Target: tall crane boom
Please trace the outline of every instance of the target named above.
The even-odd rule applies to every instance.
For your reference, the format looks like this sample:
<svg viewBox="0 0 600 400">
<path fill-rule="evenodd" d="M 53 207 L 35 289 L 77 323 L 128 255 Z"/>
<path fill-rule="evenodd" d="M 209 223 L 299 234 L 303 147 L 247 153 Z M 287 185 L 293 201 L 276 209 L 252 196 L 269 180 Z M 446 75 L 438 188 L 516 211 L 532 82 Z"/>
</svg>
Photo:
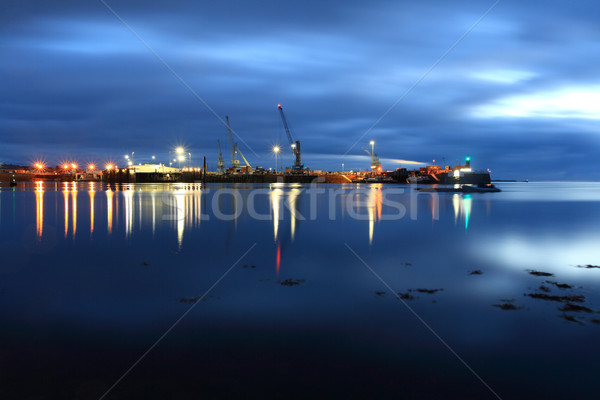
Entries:
<svg viewBox="0 0 600 400">
<path fill-rule="evenodd" d="M 218 141 L 218 147 L 219 153 L 217 165 L 217 173 L 220 174 L 224 174 L 225 172 L 225 162 L 222 155 L 220 145 L 220 141 L 218 138 L 217 143 Z"/>
<path fill-rule="evenodd" d="M 229 141 L 231 149 L 231 164 L 234 169 L 235 172 L 239 166 L 239 160 L 237 159 L 236 152 L 236 145 L 238 144 L 234 144 L 231 130 L 229 122 L 228 116 L 226 116 L 226 122 L 228 134 Z"/>
<path fill-rule="evenodd" d="M 293 139 L 284 113 L 281 104 L 278 104 L 278 107 L 288 139 L 293 154 L 295 158 L 293 169 L 296 172 L 303 172 L 304 168 L 301 161 L 301 154 L 300 141 L 295 141 L 295 144 Z"/>
</svg>

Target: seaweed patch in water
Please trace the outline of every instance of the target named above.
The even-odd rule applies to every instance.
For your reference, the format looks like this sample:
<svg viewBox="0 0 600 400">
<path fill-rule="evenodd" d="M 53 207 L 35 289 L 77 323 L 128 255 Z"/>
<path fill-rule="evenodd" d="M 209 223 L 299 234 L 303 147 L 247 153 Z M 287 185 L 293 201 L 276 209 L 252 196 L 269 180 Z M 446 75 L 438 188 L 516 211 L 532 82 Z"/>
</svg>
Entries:
<svg viewBox="0 0 600 400">
<path fill-rule="evenodd" d="M 532 298 L 544 300 L 563 302 L 584 302 L 586 298 L 582 295 L 559 296 L 555 295 L 550 295 L 543 293 L 525 293 L 524 295 Z"/>
<path fill-rule="evenodd" d="M 567 303 L 567 304 L 560 308 L 559 309 L 560 311 L 567 312 L 583 312 L 591 313 L 595 312 L 591 309 L 587 307 L 578 305 L 577 304 Z"/>
<path fill-rule="evenodd" d="M 503 303 L 501 304 L 493 304 L 494 307 L 497 307 L 503 310 L 516 310 L 524 308 L 522 307 L 518 307 L 513 304 L 509 303 Z"/>
<path fill-rule="evenodd" d="M 582 322 L 574 317 L 574 316 L 566 314 L 561 314 L 563 315 L 559 316 L 567 321 L 571 322 L 575 322 L 581 325 L 584 325 L 583 322 Z"/>
<path fill-rule="evenodd" d="M 554 276 L 554 274 L 546 272 L 533 270 L 527 270 L 530 275 L 539 276 L 543 276 L 545 277 L 550 276 Z"/>
<path fill-rule="evenodd" d="M 303 279 L 287 279 L 278 283 L 283 286 L 294 286 L 299 285 L 306 281 Z"/>
<path fill-rule="evenodd" d="M 554 281 L 552 281 L 546 280 L 545 282 L 549 284 L 551 284 L 557 287 L 557 288 L 566 289 L 571 289 L 574 287 L 571 285 L 562 283 L 558 283 Z"/>
<path fill-rule="evenodd" d="M 435 289 L 429 289 L 419 288 L 415 291 L 422 293 L 433 294 L 439 291 L 443 291 L 443 288 Z"/>
<path fill-rule="evenodd" d="M 405 293 L 399 292 L 397 293 L 400 299 L 407 300 L 412 300 L 415 298 L 409 293 Z"/>
</svg>

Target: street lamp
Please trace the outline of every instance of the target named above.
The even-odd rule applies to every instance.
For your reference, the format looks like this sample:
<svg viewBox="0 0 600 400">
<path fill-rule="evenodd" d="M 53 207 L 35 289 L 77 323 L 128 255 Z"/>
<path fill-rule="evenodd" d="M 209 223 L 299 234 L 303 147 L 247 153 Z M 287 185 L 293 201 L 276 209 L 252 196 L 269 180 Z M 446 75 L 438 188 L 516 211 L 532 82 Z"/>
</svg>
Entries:
<svg viewBox="0 0 600 400">
<path fill-rule="evenodd" d="M 182 154 L 184 151 L 183 147 L 177 147 L 176 149 L 176 153 L 178 154 Z"/>
<path fill-rule="evenodd" d="M 344 163 L 342 163 L 342 172 L 344 172 Z"/>
<path fill-rule="evenodd" d="M 277 160 L 278 154 L 280 150 L 279 146 L 275 146 L 273 147 L 273 151 L 275 154 L 276 162 L 275 169 L 275 173 L 277 173 Z"/>
<path fill-rule="evenodd" d="M 178 167 L 181 168 L 180 165 L 182 160 L 183 161 L 185 160 L 185 156 L 181 155 L 179 155 L 177 159 L 178 161 Z"/>
<path fill-rule="evenodd" d="M 372 157 L 374 153 L 374 143 L 375 143 L 372 139 L 370 142 L 372 149 Z"/>
</svg>

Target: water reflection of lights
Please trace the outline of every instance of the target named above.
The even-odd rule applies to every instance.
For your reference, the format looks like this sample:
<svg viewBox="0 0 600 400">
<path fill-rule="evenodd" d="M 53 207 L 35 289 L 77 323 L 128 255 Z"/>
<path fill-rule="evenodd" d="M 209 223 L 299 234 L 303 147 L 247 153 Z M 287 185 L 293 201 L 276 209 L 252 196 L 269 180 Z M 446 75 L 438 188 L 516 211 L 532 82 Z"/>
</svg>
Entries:
<svg viewBox="0 0 600 400">
<path fill-rule="evenodd" d="M 113 213 L 113 193 L 109 186 L 106 192 L 107 200 L 107 221 L 108 227 L 107 225 L 108 233 L 111 234 L 112 233 Z"/>
<path fill-rule="evenodd" d="M 92 235 L 94 230 L 94 218 L 95 212 L 94 207 L 95 187 L 95 183 L 90 181 L 89 186 L 90 207 L 90 235 Z"/>
<path fill-rule="evenodd" d="M 68 183 L 64 181 L 63 185 L 64 207 L 64 237 L 66 238 L 68 233 L 69 221 L 69 195 Z"/>
<path fill-rule="evenodd" d="M 272 214 L 274 229 L 274 241 L 277 241 L 280 216 L 280 205 L 282 194 L 282 190 L 278 188 L 274 188 L 276 189 L 271 190 L 270 197 L 271 202 Z"/>
<path fill-rule="evenodd" d="M 72 187 L 71 191 L 72 197 L 72 232 L 73 238 L 75 237 L 77 228 L 77 186 L 76 182 L 72 182 Z"/>
<path fill-rule="evenodd" d="M 368 205 L 367 212 L 368 210 L 369 228 L 369 245 L 372 245 L 374 233 L 374 228 L 375 222 L 381 221 L 382 203 L 382 191 L 381 186 L 371 185 L 368 196 Z"/>
<path fill-rule="evenodd" d="M 454 194 L 452 198 L 452 202 L 454 211 L 454 220 L 456 224 L 460 215 L 463 215 L 465 219 L 465 230 L 468 230 L 468 227 L 470 219 L 472 206 L 472 197 L 470 194 L 462 196 L 458 194 Z"/>
<path fill-rule="evenodd" d="M 43 200 L 44 190 L 42 182 L 38 181 L 36 184 L 36 236 L 38 240 L 42 240 L 41 239 L 43 231 Z"/>
<path fill-rule="evenodd" d="M 134 192 L 131 188 L 127 188 L 123 193 L 124 204 L 125 210 L 125 228 L 126 238 L 129 238 L 132 232 L 133 226 L 133 200 Z"/>
<path fill-rule="evenodd" d="M 175 191 L 176 210 L 177 232 L 178 251 L 182 249 L 183 237 L 185 225 L 185 197 L 186 189 L 179 189 Z"/>
<path fill-rule="evenodd" d="M 294 241 L 296 226 L 296 221 L 298 217 L 297 210 L 297 200 L 299 195 L 301 191 L 299 189 L 293 188 L 288 193 L 288 204 L 290 212 L 290 220 L 291 240 Z"/>
</svg>

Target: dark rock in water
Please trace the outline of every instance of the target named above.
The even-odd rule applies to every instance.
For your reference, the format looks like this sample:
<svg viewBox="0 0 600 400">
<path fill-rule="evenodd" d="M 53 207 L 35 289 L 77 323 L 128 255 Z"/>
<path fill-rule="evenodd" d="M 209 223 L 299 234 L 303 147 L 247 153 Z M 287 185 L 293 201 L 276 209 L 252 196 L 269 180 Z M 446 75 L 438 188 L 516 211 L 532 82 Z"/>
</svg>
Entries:
<svg viewBox="0 0 600 400">
<path fill-rule="evenodd" d="M 566 289 L 572 289 L 573 287 L 573 286 L 566 284 L 556 283 L 558 282 L 546 280 L 545 282 L 549 284 L 551 284 L 557 287 L 557 288 Z"/>
<path fill-rule="evenodd" d="M 533 298 L 552 301 L 565 302 L 584 302 L 586 298 L 582 295 L 559 296 L 555 295 L 550 295 L 543 293 L 527 293 L 523 295 Z"/>
<path fill-rule="evenodd" d="M 563 315 L 559 316 L 567 321 L 571 322 L 575 322 L 581 325 L 584 325 L 581 321 L 575 318 L 574 316 L 566 314 L 561 314 Z"/>
<path fill-rule="evenodd" d="M 385 291 L 375 291 L 375 294 L 378 296 L 383 296 L 385 293 Z"/>
<path fill-rule="evenodd" d="M 196 303 L 198 301 L 199 297 L 198 295 L 198 297 L 186 298 L 182 298 L 178 299 L 178 302 L 183 303 Z"/>
<path fill-rule="evenodd" d="M 140 264 L 143 266 L 149 266 L 150 264 L 148 262 L 144 261 Z"/>
<path fill-rule="evenodd" d="M 523 307 L 518 307 L 513 304 L 509 303 L 504 303 L 500 304 L 495 304 L 492 306 L 497 307 L 503 310 L 517 310 L 522 308 Z"/>
<path fill-rule="evenodd" d="M 404 293 L 398 292 L 398 295 L 400 299 L 407 300 L 412 300 L 415 298 L 409 293 Z"/>
<path fill-rule="evenodd" d="M 292 286 L 299 285 L 306 281 L 303 279 L 287 279 L 278 283 L 283 286 Z"/>
<path fill-rule="evenodd" d="M 583 312 L 591 313 L 595 312 L 591 309 L 587 307 L 578 305 L 577 304 L 567 303 L 567 304 L 560 308 L 559 309 L 560 311 L 567 312 Z"/>
<path fill-rule="evenodd" d="M 415 290 L 421 293 L 424 293 L 431 294 L 435 293 L 439 291 L 443 291 L 443 289 L 442 288 L 438 289 L 427 289 L 419 288 Z"/>
<path fill-rule="evenodd" d="M 474 270 L 469 272 L 469 275 L 481 275 L 484 273 L 480 270 Z"/>
<path fill-rule="evenodd" d="M 550 292 L 550 288 L 542 285 L 542 286 L 539 287 L 540 290 L 546 292 L 546 293 Z"/>
<path fill-rule="evenodd" d="M 554 274 L 546 272 L 533 270 L 526 270 L 530 273 L 529 274 L 536 276 L 541 276 L 545 277 L 550 276 L 554 276 Z"/>
<path fill-rule="evenodd" d="M 576 266 L 579 268 L 596 269 L 600 269 L 600 266 L 596 265 L 593 265 L 589 264 L 587 265 L 580 265 Z"/>
</svg>

